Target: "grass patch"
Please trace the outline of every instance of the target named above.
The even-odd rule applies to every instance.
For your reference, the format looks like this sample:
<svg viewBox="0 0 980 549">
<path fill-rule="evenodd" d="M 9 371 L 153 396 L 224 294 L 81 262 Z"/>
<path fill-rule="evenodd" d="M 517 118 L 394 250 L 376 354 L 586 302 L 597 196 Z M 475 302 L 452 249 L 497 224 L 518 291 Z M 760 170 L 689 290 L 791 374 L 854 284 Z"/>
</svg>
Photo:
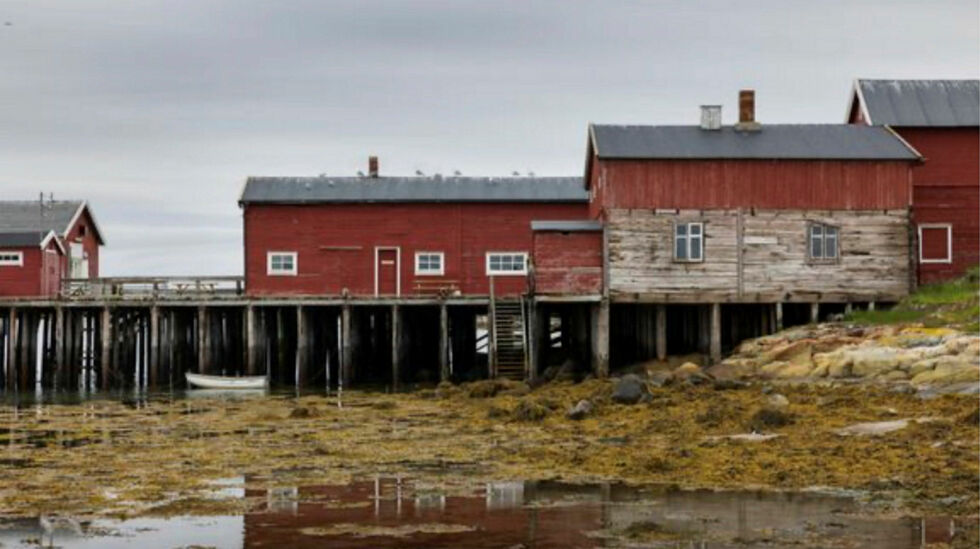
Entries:
<svg viewBox="0 0 980 549">
<path fill-rule="evenodd" d="M 920 286 L 918 290 L 891 309 L 870 311 L 855 311 L 846 317 L 846 321 L 867 325 L 881 325 L 920 322 L 929 327 L 955 327 L 968 332 L 980 332 L 980 268 L 974 268 L 961 278 L 947 282 Z"/>
</svg>

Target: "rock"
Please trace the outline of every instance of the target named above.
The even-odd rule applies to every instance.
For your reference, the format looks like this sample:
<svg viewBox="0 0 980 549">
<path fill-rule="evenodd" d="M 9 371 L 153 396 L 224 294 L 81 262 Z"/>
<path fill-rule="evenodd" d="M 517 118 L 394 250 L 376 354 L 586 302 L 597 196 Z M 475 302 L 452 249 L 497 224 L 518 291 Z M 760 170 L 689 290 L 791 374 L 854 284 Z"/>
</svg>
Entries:
<svg viewBox="0 0 980 549">
<path fill-rule="evenodd" d="M 289 415 L 290 418 L 301 419 L 317 417 L 319 413 L 317 409 L 309 407 L 304 407 L 300 406 L 300 407 L 293 408 Z"/>
<path fill-rule="evenodd" d="M 907 383 L 900 384 L 893 385 L 889 390 L 889 392 L 897 394 L 905 394 L 907 395 L 914 394 L 918 391 L 916 388 Z"/>
<path fill-rule="evenodd" d="M 811 341 L 805 339 L 792 342 L 784 345 L 778 346 L 763 354 L 760 358 L 763 363 L 767 363 L 779 361 L 800 364 L 812 364 L 813 345 Z"/>
<path fill-rule="evenodd" d="M 765 403 L 766 407 L 774 409 L 779 409 L 787 407 L 789 403 L 788 399 L 783 395 L 778 393 L 774 393 L 767 397 Z"/>
<path fill-rule="evenodd" d="M 913 377 L 924 372 L 934 370 L 938 360 L 937 358 L 925 358 L 927 359 L 920 360 L 910 365 L 907 370 L 908 374 Z"/>
<path fill-rule="evenodd" d="M 737 390 L 745 388 L 749 386 L 748 382 L 732 379 L 716 379 L 713 383 L 713 388 L 718 391 L 733 390 Z"/>
<path fill-rule="evenodd" d="M 705 370 L 705 373 L 715 379 L 741 379 L 753 375 L 756 369 L 756 365 L 754 360 L 746 359 L 726 359 L 726 360 Z"/>
<path fill-rule="evenodd" d="M 687 362 L 676 368 L 673 372 L 674 378 L 683 379 L 693 374 L 702 373 L 702 368 L 698 365 L 692 362 Z"/>
<path fill-rule="evenodd" d="M 789 425 L 795 422 L 795 416 L 780 409 L 775 409 L 767 407 L 763 407 L 756 412 L 749 421 L 749 428 L 753 431 L 762 431 L 768 428 L 779 427 Z"/>
<path fill-rule="evenodd" d="M 813 369 L 812 362 L 808 364 L 798 364 L 790 363 L 776 373 L 776 378 L 781 379 L 795 379 L 809 377 Z"/>
<path fill-rule="evenodd" d="M 782 369 L 789 365 L 787 362 L 781 361 L 775 361 L 764 364 L 759 370 L 759 375 L 768 378 L 775 378 Z"/>
<path fill-rule="evenodd" d="M 767 383 L 764 387 L 763 385 L 761 392 L 766 395 L 771 394 L 774 390 L 773 386 L 768 384 Z"/>
<path fill-rule="evenodd" d="M 779 437 L 782 435 L 776 434 L 744 433 L 745 434 L 740 434 L 706 437 L 707 440 L 727 440 L 745 442 L 761 442 L 771 440 Z"/>
<path fill-rule="evenodd" d="M 913 337 L 905 339 L 901 342 L 901 346 L 905 348 L 933 347 L 943 344 L 943 338 L 938 336 L 922 336 L 920 337 Z"/>
<path fill-rule="evenodd" d="M 512 413 L 513 420 L 522 421 L 540 421 L 548 415 L 549 409 L 540 403 L 530 399 L 522 399 L 515 408 Z"/>
<path fill-rule="evenodd" d="M 649 382 L 655 387 L 664 387 L 670 385 L 673 381 L 673 375 L 671 372 L 660 370 L 652 373 L 649 377 Z"/>
<path fill-rule="evenodd" d="M 594 408 L 594 407 L 591 401 L 583 399 L 578 402 L 575 406 L 570 409 L 566 415 L 567 419 L 578 420 L 583 419 L 591 414 Z"/>
<path fill-rule="evenodd" d="M 980 370 L 975 363 L 958 356 L 944 356 L 937 359 L 934 369 L 924 371 L 916 375 L 911 379 L 911 383 L 915 385 L 936 384 L 946 385 L 961 382 L 976 381 L 980 376 Z"/>
<path fill-rule="evenodd" d="M 576 363 L 571 359 L 569 359 L 564 361 L 561 365 L 555 366 L 556 365 L 550 366 L 544 370 L 541 377 L 547 382 L 556 381 L 575 381 Z"/>
<path fill-rule="evenodd" d="M 638 376 L 634 374 L 628 374 L 619 379 L 615 386 L 611 399 L 615 402 L 622 404 L 634 404 L 640 401 L 644 394 L 648 394 L 649 392 L 643 380 Z"/>
<path fill-rule="evenodd" d="M 909 378 L 908 374 L 904 371 L 900 369 L 895 369 L 890 371 L 879 374 L 876 378 L 877 379 L 888 382 L 897 381 L 903 381 Z"/>
<path fill-rule="evenodd" d="M 858 423 L 836 430 L 835 433 L 842 436 L 875 436 L 885 434 L 906 428 L 910 422 L 906 419 L 889 421 Z"/>
</svg>

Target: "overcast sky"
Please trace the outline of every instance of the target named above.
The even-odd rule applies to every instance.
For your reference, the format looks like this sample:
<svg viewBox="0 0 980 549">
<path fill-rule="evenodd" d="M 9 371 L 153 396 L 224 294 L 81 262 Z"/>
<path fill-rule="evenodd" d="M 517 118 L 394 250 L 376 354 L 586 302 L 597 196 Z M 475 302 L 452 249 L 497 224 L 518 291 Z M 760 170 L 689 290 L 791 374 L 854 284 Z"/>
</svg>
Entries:
<svg viewBox="0 0 980 549">
<path fill-rule="evenodd" d="M 757 89 L 757 116 L 761 122 L 842 122 L 853 78 L 977 78 L 980 65 L 977 0 L 955 1 L 620 1 L 414 1 L 4 0 L 0 3 L 0 199 L 34 199 L 41 190 L 62 198 L 89 198 L 108 242 L 103 252 L 102 275 L 241 273 L 241 217 L 236 201 L 247 175 L 351 175 L 366 168 L 368 154 L 379 154 L 382 174 L 449 173 L 457 169 L 468 175 L 501 175 L 532 170 L 539 175 L 581 174 L 588 122 L 696 124 L 700 103 L 722 103 L 726 124 L 735 119 L 738 88 Z"/>
</svg>

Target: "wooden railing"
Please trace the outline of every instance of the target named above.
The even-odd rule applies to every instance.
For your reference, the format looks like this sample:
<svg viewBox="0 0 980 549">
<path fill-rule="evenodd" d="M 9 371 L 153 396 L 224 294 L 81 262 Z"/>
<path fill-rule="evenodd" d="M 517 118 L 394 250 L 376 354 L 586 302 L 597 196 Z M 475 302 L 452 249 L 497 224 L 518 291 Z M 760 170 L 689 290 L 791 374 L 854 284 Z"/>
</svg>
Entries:
<svg viewBox="0 0 980 549">
<path fill-rule="evenodd" d="M 201 297 L 236 296 L 244 294 L 244 278 L 237 276 L 200 276 L 196 277 L 117 277 L 82 279 L 64 279 L 60 293 L 63 298 L 171 298 L 175 299 Z"/>
</svg>

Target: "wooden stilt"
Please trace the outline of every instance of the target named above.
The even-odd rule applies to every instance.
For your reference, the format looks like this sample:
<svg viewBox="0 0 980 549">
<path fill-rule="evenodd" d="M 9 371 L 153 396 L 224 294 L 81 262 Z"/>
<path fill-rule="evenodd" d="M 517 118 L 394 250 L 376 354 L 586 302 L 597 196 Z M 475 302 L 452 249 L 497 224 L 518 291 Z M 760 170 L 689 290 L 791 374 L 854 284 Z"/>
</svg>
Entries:
<svg viewBox="0 0 980 549">
<path fill-rule="evenodd" d="M 870 301 L 868 304 L 868 311 L 874 311 L 875 309 L 876 304 L 875 301 Z"/>
<path fill-rule="evenodd" d="M 656 355 L 658 360 L 662 361 L 666 360 L 667 354 L 667 329 L 666 322 L 667 318 L 666 309 L 666 305 L 662 304 L 657 304 L 656 309 L 655 329 L 656 331 Z"/>
<path fill-rule="evenodd" d="M 296 332 L 297 336 L 296 349 L 296 373 L 295 380 L 297 388 L 303 386 L 306 382 L 308 363 L 308 336 L 306 322 L 306 316 L 303 306 L 296 306 L 296 321 L 297 325 Z"/>
<path fill-rule="evenodd" d="M 341 386 L 347 387 L 352 380 L 353 370 L 353 349 L 351 343 L 351 332 L 352 328 L 351 319 L 351 308 L 349 304 L 343 304 L 341 311 L 341 355 L 340 382 Z"/>
<path fill-rule="evenodd" d="M 815 324 L 819 322 L 819 303 L 815 302 L 816 303 L 811 303 L 810 318 L 810 322 Z"/>
<path fill-rule="evenodd" d="M 711 303 L 710 324 L 710 344 L 709 353 L 710 359 L 714 362 L 721 360 L 721 307 L 720 303 Z"/>
<path fill-rule="evenodd" d="M 8 313 L 8 331 L 7 364 L 7 387 L 12 388 L 17 387 L 17 383 L 16 374 L 18 367 L 17 363 L 19 331 L 17 326 L 18 320 L 17 308 L 11 307 Z"/>
<path fill-rule="evenodd" d="M 401 333 L 401 313 L 399 305 L 392 305 L 391 312 L 391 367 L 392 385 L 394 390 L 399 389 L 400 379 L 401 356 L 402 352 L 401 344 L 402 340 Z"/>
<path fill-rule="evenodd" d="M 783 306 L 782 302 L 778 302 L 774 304 L 775 316 L 775 330 L 779 331 L 783 330 L 784 326 L 783 315 Z"/>
<path fill-rule="evenodd" d="M 103 307 L 101 314 L 101 351 L 100 370 L 101 368 L 99 383 L 103 390 L 109 390 L 109 378 L 112 367 L 111 363 L 113 354 L 113 336 L 112 315 L 109 307 Z"/>
<path fill-rule="evenodd" d="M 65 382 L 66 373 L 65 354 L 65 346 L 66 342 L 64 329 L 65 317 L 63 308 L 58 305 L 55 309 L 53 332 L 53 341 L 55 369 L 54 382 L 54 387 L 62 387 Z"/>
<path fill-rule="evenodd" d="M 149 370 L 148 383 L 150 387 L 156 387 L 159 382 L 159 372 L 161 359 L 160 338 L 160 314 L 159 307 L 155 305 L 150 308 L 149 327 L 148 326 L 149 335 Z"/>
<path fill-rule="evenodd" d="M 256 332 L 256 314 L 254 306 L 250 305 L 245 308 L 245 337 L 244 346 L 246 350 L 247 375 L 255 375 L 258 370 L 258 352 L 257 347 L 259 338 Z"/>
<path fill-rule="evenodd" d="M 592 328 L 591 332 L 592 340 L 592 369 L 597 378 L 603 378 L 608 377 L 609 371 L 609 344 L 610 322 L 610 304 L 608 299 L 602 299 L 599 303 L 593 306 L 592 323 Z"/>
<path fill-rule="evenodd" d="M 197 343 L 198 365 L 198 372 L 202 374 L 207 374 L 209 370 L 208 357 L 208 320 L 207 309 L 203 306 L 199 306 L 197 310 Z"/>
<path fill-rule="evenodd" d="M 449 348 L 449 322 L 447 305 L 443 302 L 440 306 L 440 321 L 439 344 L 439 355 L 440 381 L 450 381 Z"/>
<path fill-rule="evenodd" d="M 853 305 L 850 301 L 845 304 L 845 309 L 844 311 L 845 315 L 849 315 L 852 313 L 853 309 Z"/>
</svg>

